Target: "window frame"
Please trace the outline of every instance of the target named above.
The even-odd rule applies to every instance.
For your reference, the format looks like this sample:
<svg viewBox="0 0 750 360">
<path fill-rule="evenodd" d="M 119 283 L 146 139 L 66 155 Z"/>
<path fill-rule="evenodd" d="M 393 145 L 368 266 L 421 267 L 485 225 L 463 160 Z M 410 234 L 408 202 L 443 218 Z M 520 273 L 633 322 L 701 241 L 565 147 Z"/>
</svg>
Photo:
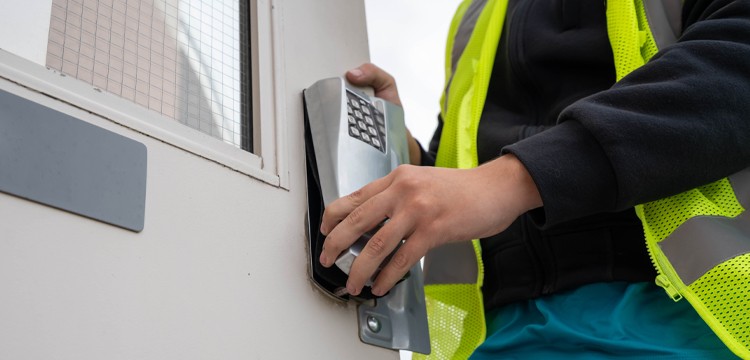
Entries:
<svg viewBox="0 0 750 360">
<path fill-rule="evenodd" d="M 215 138 L 116 95 L 108 93 L 84 82 L 43 66 L 0 48 L 0 77 L 97 115 L 120 125 L 134 130 L 183 150 L 279 188 L 289 189 L 288 161 L 286 149 L 287 145 L 287 130 L 283 85 L 284 74 L 280 65 L 283 58 L 281 43 L 277 40 L 280 33 L 280 21 L 270 2 L 249 0 L 250 54 L 251 117 L 253 151 L 249 152 Z"/>
</svg>

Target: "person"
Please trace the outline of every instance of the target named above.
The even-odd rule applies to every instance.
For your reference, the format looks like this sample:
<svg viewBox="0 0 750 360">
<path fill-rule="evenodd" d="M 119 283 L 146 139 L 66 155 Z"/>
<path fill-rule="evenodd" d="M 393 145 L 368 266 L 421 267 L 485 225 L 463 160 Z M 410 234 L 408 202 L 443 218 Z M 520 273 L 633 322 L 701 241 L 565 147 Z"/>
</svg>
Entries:
<svg viewBox="0 0 750 360">
<path fill-rule="evenodd" d="M 327 237 L 319 262 L 330 267 L 338 254 L 366 231 L 386 219 L 390 220 L 373 236 L 352 266 L 347 283 L 348 292 L 356 296 L 386 256 L 405 240 L 373 282 L 372 294 L 383 295 L 426 253 L 479 238 L 484 267 L 482 292 L 488 336 L 472 354 L 472 358 L 728 358 L 734 356 L 685 301 L 674 303 L 652 282 L 656 275 L 645 247 L 643 230 L 633 207 L 722 179 L 750 166 L 750 4 L 742 0 L 686 0 L 682 6 L 680 33 L 674 44 L 662 48 L 655 56 L 619 81 L 607 23 L 607 6 L 618 1 L 592 2 L 581 0 L 509 0 L 505 9 L 484 98 L 477 88 L 466 99 L 481 99 L 478 125 L 474 123 L 475 145 L 469 149 L 479 166 L 463 169 L 406 165 L 327 206 L 320 229 Z M 445 153 L 466 151 L 454 140 L 456 125 L 444 120 L 451 114 L 452 72 L 461 65 L 454 47 L 447 55 L 448 78 L 438 127 L 427 151 L 409 135 L 410 154 L 413 165 L 439 165 Z M 345 74 L 352 84 L 374 87 L 375 95 L 400 104 L 395 79 L 373 64 L 365 64 Z M 461 21 L 494 1 L 464 1 L 451 34 L 456 38 L 467 35 Z M 454 271 L 450 264 L 442 272 Z"/>
</svg>

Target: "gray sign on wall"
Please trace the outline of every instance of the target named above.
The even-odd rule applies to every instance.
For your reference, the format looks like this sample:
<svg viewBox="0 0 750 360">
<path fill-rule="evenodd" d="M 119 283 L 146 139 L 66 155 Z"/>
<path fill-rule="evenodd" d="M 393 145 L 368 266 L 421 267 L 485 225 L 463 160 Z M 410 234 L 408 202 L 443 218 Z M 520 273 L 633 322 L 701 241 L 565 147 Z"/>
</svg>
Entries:
<svg viewBox="0 0 750 360">
<path fill-rule="evenodd" d="M 147 162 L 147 150 L 144 144 L 122 136 L 10 93 L 0 90 L 0 191 L 138 232 L 144 227 Z"/>
</svg>

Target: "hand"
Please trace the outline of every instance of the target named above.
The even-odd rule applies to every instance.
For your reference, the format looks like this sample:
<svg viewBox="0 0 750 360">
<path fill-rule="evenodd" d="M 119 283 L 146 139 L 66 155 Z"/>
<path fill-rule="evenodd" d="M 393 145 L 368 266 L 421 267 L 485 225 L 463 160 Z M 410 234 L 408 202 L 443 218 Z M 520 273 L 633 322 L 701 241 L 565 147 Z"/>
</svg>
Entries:
<svg viewBox="0 0 750 360">
<path fill-rule="evenodd" d="M 357 68 L 351 70 L 346 73 L 347 80 L 357 86 L 368 86 L 374 88 L 375 96 L 396 104 L 402 106 L 399 96 L 395 80 L 391 75 L 375 65 L 370 63 L 366 63 Z M 410 162 L 413 165 L 419 165 L 421 160 L 421 151 L 419 145 L 407 129 L 407 139 L 409 148 Z"/>
<path fill-rule="evenodd" d="M 505 229 L 522 213 L 542 205 L 542 201 L 533 181 L 519 160 L 512 155 L 505 155 L 481 167 L 465 170 L 402 165 L 388 175 L 371 183 L 349 195 L 332 202 L 325 210 L 320 232 L 327 235 L 320 261 L 323 266 L 330 267 L 339 254 L 354 243 L 362 234 L 386 219 L 390 219 L 369 241 L 351 266 L 346 290 L 352 295 L 359 294 L 366 281 L 371 278 L 378 266 L 396 247 L 405 238 L 404 243 L 380 272 L 372 287 L 373 294 L 380 296 L 390 290 L 403 275 L 432 248 L 451 242 L 466 241 L 495 234 Z"/>
</svg>

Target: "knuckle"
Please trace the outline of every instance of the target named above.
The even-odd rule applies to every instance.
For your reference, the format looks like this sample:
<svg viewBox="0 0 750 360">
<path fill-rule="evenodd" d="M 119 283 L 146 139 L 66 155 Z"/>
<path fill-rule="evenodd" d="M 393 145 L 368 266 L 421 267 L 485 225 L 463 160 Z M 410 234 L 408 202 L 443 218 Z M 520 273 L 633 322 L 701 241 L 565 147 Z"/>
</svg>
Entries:
<svg viewBox="0 0 750 360">
<path fill-rule="evenodd" d="M 354 206 L 359 206 L 362 201 L 362 199 L 364 196 L 362 189 L 359 189 L 346 196 L 348 199 Z"/>
<path fill-rule="evenodd" d="M 387 247 L 387 243 L 382 237 L 378 236 L 373 236 L 369 241 L 366 248 L 367 251 L 365 253 L 370 257 L 375 259 L 381 257 L 384 252 L 386 251 Z"/>
<path fill-rule="evenodd" d="M 415 211 L 418 213 L 423 214 L 432 207 L 431 202 L 427 197 L 423 196 L 415 196 L 411 201 L 410 207 Z"/>
<path fill-rule="evenodd" d="M 390 262 L 393 267 L 398 271 L 402 271 L 409 268 L 410 266 L 410 260 L 408 256 L 403 252 L 399 251 L 393 257 Z"/>
<path fill-rule="evenodd" d="M 401 186 L 408 191 L 412 192 L 417 191 L 424 188 L 424 185 L 421 179 L 415 176 L 406 176 L 401 182 Z"/>
<path fill-rule="evenodd" d="M 362 207 L 358 207 L 352 211 L 346 219 L 349 225 L 354 226 L 352 227 L 358 228 L 360 223 L 363 221 L 364 215 L 364 211 Z"/>
<path fill-rule="evenodd" d="M 412 165 L 408 164 L 402 164 L 398 166 L 393 171 L 394 173 L 400 176 L 403 176 L 410 172 L 412 169 Z"/>
</svg>

